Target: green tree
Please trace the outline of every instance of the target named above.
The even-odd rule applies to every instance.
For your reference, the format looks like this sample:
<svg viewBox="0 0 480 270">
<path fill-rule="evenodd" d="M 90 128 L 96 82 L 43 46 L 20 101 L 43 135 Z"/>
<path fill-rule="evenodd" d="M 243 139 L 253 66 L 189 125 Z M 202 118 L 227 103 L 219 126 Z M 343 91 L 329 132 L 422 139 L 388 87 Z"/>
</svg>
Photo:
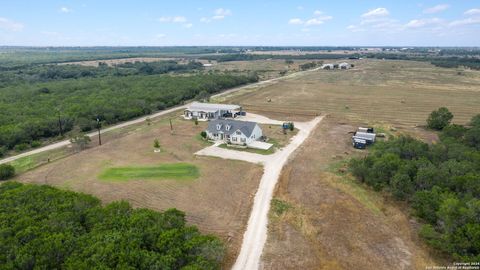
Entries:
<svg viewBox="0 0 480 270">
<path fill-rule="evenodd" d="M 161 147 L 158 139 L 154 139 L 154 143 L 153 144 L 154 148 L 159 149 Z"/>
<path fill-rule="evenodd" d="M 429 128 L 437 130 L 441 130 L 449 124 L 453 118 L 453 114 L 445 107 L 442 107 L 432 112 L 427 120 L 427 124 Z"/>
<path fill-rule="evenodd" d="M 12 165 L 8 164 L 0 164 L 0 180 L 6 180 L 12 178 L 15 174 L 15 169 Z"/>
</svg>

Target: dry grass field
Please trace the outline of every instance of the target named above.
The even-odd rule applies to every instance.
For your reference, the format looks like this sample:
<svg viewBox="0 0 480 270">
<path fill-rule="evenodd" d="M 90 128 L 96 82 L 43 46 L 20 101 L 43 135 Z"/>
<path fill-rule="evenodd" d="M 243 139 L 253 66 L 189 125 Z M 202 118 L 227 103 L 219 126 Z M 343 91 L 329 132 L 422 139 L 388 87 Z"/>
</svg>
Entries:
<svg viewBox="0 0 480 270">
<path fill-rule="evenodd" d="M 200 139 L 199 134 L 206 126 L 205 121 L 197 126 L 191 121 L 186 121 L 177 116 L 173 122 L 174 134 L 170 133 L 168 118 L 153 119 L 150 127 L 146 124 L 138 125 L 114 134 L 105 135 L 103 146 L 94 147 L 37 168 L 17 176 L 17 181 L 44 184 L 95 195 L 107 203 L 116 200 L 127 200 L 136 207 L 145 207 L 157 210 L 176 208 L 186 212 L 188 222 L 198 226 L 202 231 L 220 236 L 228 245 L 226 265 L 233 263 L 247 222 L 252 203 L 251 199 L 257 188 L 263 170 L 260 166 L 238 161 L 230 161 L 207 157 L 196 157 L 192 154 L 209 144 Z M 107 181 L 98 179 L 104 169 L 112 167 L 135 166 L 152 166 L 166 163 L 187 163 L 195 165 L 199 170 L 200 177 L 193 180 L 151 180 Z M 154 153 L 153 141 L 156 137 L 160 141 L 161 153 Z"/>
<path fill-rule="evenodd" d="M 229 97 L 230 101 L 241 104 L 248 110 L 274 117 L 280 115 L 286 115 L 292 118 L 310 118 L 316 114 L 323 113 L 344 116 L 348 119 L 369 124 L 381 123 L 387 125 L 410 128 L 416 125 L 424 125 L 426 118 L 431 111 L 441 106 L 446 106 L 455 114 L 454 123 L 466 123 L 478 110 L 480 102 L 480 72 L 476 71 L 449 69 L 435 67 L 427 63 L 410 61 L 359 60 L 354 62 L 356 68 L 349 70 L 338 70 L 334 71 L 320 70 L 293 79 L 270 85 L 260 89 L 252 89 L 235 93 Z"/>
<path fill-rule="evenodd" d="M 352 149 L 348 134 L 357 123 L 345 124 L 345 119 L 327 116 L 297 153 L 293 160 L 284 168 L 275 193 L 270 214 L 269 233 L 263 256 L 263 269 L 360 269 L 424 269 L 428 265 L 441 265 L 438 259 L 433 258 L 428 249 L 417 236 L 417 223 L 407 212 L 386 197 L 372 191 L 339 171 L 344 171 L 336 165 L 344 159 L 366 152 Z"/>
<path fill-rule="evenodd" d="M 294 60 L 294 63 L 289 65 L 285 63 L 285 60 L 273 59 L 271 60 L 240 61 L 218 62 L 219 63 L 213 62 L 211 67 L 207 67 L 206 70 L 234 71 L 257 71 L 261 79 L 264 80 L 275 78 L 280 76 L 279 72 L 285 71 L 289 74 L 299 71 L 299 66 L 308 62 L 312 62 L 312 60 Z M 201 62 L 207 63 L 207 61 L 203 61 Z"/>
</svg>

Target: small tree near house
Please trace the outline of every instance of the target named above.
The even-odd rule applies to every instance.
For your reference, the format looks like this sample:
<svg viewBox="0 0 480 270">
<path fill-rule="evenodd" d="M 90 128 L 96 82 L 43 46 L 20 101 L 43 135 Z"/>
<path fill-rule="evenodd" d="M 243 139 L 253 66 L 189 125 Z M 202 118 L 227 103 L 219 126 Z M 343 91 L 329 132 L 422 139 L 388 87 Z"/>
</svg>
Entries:
<svg viewBox="0 0 480 270">
<path fill-rule="evenodd" d="M 194 122 L 197 127 L 198 125 L 198 118 L 194 118 Z"/>
<path fill-rule="evenodd" d="M 160 148 L 160 144 L 158 139 L 155 139 L 153 145 L 155 149 L 159 149 Z"/>
<path fill-rule="evenodd" d="M 207 133 L 204 131 L 203 130 L 200 134 L 203 139 L 206 139 L 207 137 Z"/>
</svg>

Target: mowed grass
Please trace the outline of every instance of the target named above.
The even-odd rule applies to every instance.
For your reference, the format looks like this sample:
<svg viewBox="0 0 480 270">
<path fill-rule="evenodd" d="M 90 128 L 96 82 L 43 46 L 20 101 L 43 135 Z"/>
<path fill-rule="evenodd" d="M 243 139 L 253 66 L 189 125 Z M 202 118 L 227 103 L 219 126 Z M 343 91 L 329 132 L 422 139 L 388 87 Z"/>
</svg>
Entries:
<svg viewBox="0 0 480 270">
<path fill-rule="evenodd" d="M 101 180 L 108 181 L 118 181 L 141 180 L 192 180 L 199 177 L 199 169 L 194 165 L 186 163 L 172 163 L 170 164 L 161 164 L 156 166 L 140 167 L 118 167 L 108 168 L 101 173 L 99 177 Z"/>
</svg>

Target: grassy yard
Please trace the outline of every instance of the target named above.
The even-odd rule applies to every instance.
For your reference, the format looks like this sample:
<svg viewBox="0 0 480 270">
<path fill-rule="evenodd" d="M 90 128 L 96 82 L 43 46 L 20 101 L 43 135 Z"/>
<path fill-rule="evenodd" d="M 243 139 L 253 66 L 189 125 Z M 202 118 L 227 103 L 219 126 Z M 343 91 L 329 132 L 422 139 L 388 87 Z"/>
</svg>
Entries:
<svg viewBox="0 0 480 270">
<path fill-rule="evenodd" d="M 173 180 L 192 180 L 199 177 L 199 171 L 197 167 L 191 164 L 185 163 L 172 163 L 170 164 L 161 164 L 157 166 L 143 167 L 136 167 L 132 166 L 128 167 L 120 167 L 108 168 L 101 173 L 99 177 L 101 180 L 112 181 L 146 180 L 162 180 L 166 179 Z"/>
</svg>

